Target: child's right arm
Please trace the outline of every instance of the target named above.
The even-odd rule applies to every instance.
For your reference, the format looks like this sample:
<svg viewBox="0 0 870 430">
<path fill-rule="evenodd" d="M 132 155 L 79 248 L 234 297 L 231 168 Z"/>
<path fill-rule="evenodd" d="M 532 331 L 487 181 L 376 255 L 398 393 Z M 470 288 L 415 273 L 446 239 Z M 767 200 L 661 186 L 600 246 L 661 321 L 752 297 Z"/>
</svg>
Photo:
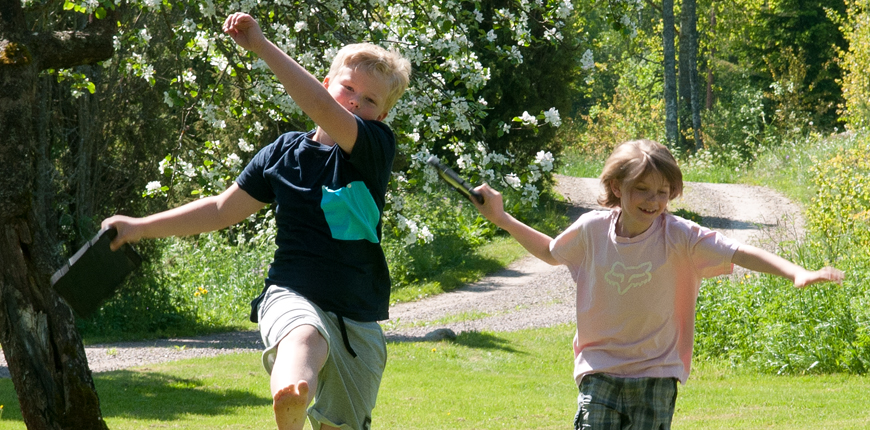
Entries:
<svg viewBox="0 0 870 430">
<path fill-rule="evenodd" d="M 235 184 L 219 195 L 208 197 L 185 204 L 176 208 L 141 218 L 135 218 L 119 215 L 108 218 L 102 222 L 102 228 L 115 227 L 118 233 L 111 245 L 111 249 L 116 250 L 125 243 L 135 242 L 144 238 L 156 238 L 172 236 L 185 236 L 218 230 L 238 223 L 263 208 L 265 204 L 255 199 Z"/>
<path fill-rule="evenodd" d="M 264 61 L 283 85 L 286 91 L 303 112 L 329 135 L 346 153 L 350 154 L 357 137 L 357 124 L 353 115 L 333 99 L 322 83 L 286 53 L 282 51 L 270 41 L 266 39 L 256 20 L 248 14 L 236 13 L 228 16 L 222 28 L 239 46 L 254 53 Z"/>
<path fill-rule="evenodd" d="M 483 195 L 485 203 L 481 205 L 474 201 L 475 205 L 482 215 L 497 226 L 505 230 L 527 250 L 534 256 L 551 265 L 557 265 L 562 264 L 555 259 L 550 250 L 551 237 L 534 229 L 516 219 L 503 210 L 503 196 L 485 183 L 475 189 Z"/>
</svg>

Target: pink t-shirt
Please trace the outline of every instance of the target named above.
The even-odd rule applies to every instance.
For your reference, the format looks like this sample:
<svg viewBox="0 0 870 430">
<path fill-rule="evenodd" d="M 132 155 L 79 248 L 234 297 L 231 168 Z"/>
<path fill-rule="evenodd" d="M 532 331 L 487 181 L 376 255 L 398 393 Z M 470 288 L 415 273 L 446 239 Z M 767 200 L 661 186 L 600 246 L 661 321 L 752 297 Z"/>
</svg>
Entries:
<svg viewBox="0 0 870 430">
<path fill-rule="evenodd" d="M 644 377 L 675 377 L 684 384 L 689 374 L 692 355 L 696 301 L 702 279 L 730 273 L 732 269 L 731 259 L 740 244 L 718 233 L 676 216 L 665 213 L 643 234 L 632 238 L 618 237 L 614 230 L 621 210 L 616 209 L 608 211 L 595 211 L 585 214 L 549 244 L 554 257 L 568 267 L 577 285 L 577 332 L 574 339 L 575 364 L 574 376 L 578 385 L 585 374 L 600 373 L 627 378 Z"/>
</svg>

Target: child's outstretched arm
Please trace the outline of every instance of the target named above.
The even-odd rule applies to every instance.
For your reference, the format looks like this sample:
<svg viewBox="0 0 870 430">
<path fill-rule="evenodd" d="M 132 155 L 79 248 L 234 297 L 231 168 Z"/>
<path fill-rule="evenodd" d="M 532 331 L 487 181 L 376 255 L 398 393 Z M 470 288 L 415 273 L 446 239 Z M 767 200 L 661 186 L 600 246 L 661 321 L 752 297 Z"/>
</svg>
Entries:
<svg viewBox="0 0 870 430">
<path fill-rule="evenodd" d="M 118 234 L 111 244 L 111 249 L 116 250 L 125 243 L 136 242 L 144 238 L 156 238 L 174 236 L 187 236 L 221 229 L 236 224 L 263 208 L 265 204 L 255 199 L 235 184 L 219 195 L 203 198 L 169 210 L 141 218 L 116 215 L 106 219 L 101 224 L 102 228 L 115 227 Z"/>
<path fill-rule="evenodd" d="M 497 226 L 505 230 L 527 250 L 534 256 L 551 265 L 557 265 L 561 264 L 551 254 L 549 246 L 552 238 L 517 220 L 505 211 L 503 207 L 503 198 L 501 194 L 485 183 L 475 189 L 483 195 L 485 203 L 481 205 L 475 201 L 475 205 L 482 215 Z"/>
<path fill-rule="evenodd" d="M 287 92 L 305 114 L 327 133 L 346 153 L 351 153 L 358 133 L 355 117 L 351 113 L 334 100 L 322 83 L 293 59 L 270 41 L 266 39 L 256 20 L 248 14 L 236 13 L 228 16 L 223 25 L 223 31 L 232 37 L 239 46 L 254 53 L 267 63 L 269 67 L 285 88 Z"/>
<path fill-rule="evenodd" d="M 750 270 L 772 274 L 792 280 L 796 288 L 802 288 L 816 283 L 829 281 L 838 283 L 842 282 L 844 275 L 842 271 L 832 267 L 825 267 L 816 271 L 810 271 L 783 258 L 762 249 L 748 245 L 741 245 L 732 258 L 733 263 Z"/>
</svg>

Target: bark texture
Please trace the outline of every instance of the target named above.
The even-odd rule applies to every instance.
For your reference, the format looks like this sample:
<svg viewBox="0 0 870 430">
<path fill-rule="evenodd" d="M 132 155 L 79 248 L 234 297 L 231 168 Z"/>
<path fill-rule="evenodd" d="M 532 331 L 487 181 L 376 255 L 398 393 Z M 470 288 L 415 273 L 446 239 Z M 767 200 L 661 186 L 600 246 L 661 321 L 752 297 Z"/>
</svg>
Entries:
<svg viewBox="0 0 870 430">
<path fill-rule="evenodd" d="M 38 72 L 50 68 L 65 68 L 104 60 L 112 55 L 112 19 L 100 21 L 82 31 L 58 31 L 47 34 L 34 34 L 28 31 L 20 0 L 0 0 L 0 340 L 16 390 L 26 426 L 30 430 L 53 429 L 108 429 L 101 415 L 99 401 L 72 311 L 50 286 L 50 274 L 56 269 L 50 240 L 35 208 L 43 206 L 34 204 L 38 159 L 38 135 L 34 118 L 39 118 L 36 94 Z"/>
</svg>

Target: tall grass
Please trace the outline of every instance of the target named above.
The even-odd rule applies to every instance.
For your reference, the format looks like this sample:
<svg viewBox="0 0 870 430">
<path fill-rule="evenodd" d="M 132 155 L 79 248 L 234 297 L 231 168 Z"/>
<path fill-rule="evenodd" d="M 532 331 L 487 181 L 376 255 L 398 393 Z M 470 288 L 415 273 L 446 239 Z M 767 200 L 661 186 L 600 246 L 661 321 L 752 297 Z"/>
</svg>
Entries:
<svg viewBox="0 0 870 430">
<path fill-rule="evenodd" d="M 780 243 L 778 253 L 810 270 L 831 264 L 845 271 L 846 278 L 842 285 L 823 284 L 796 291 L 788 280 L 767 275 L 705 281 L 698 302 L 696 348 L 699 357 L 723 359 L 766 372 L 796 374 L 844 372 L 864 374 L 870 369 L 870 314 L 867 310 L 870 303 L 870 257 L 866 251 L 870 246 L 870 216 L 861 215 L 870 213 L 870 167 L 867 156 L 870 151 L 868 136 L 836 137 L 808 140 L 763 154 L 746 180 L 778 187 L 783 193 L 805 204 L 807 220 L 806 235 L 792 242 Z"/>
</svg>

